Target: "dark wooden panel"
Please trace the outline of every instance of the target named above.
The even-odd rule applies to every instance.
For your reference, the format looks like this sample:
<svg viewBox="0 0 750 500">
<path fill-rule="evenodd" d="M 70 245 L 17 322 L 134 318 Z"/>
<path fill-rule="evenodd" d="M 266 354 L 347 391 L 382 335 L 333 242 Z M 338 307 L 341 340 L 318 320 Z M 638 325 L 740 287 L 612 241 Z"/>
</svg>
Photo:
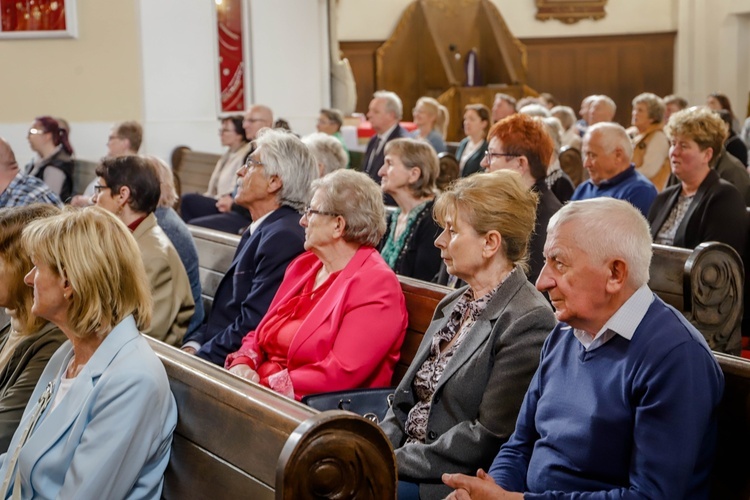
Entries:
<svg viewBox="0 0 750 500">
<path fill-rule="evenodd" d="M 366 113 L 370 101 L 375 90 L 375 52 L 383 41 L 367 42 L 340 42 L 340 47 L 344 57 L 348 59 L 351 66 L 356 84 L 357 94 L 357 102 L 356 111 Z"/>
<path fill-rule="evenodd" d="M 670 32 L 645 34 L 587 37 L 555 38 L 529 38 L 520 40 L 526 45 L 528 58 L 528 85 L 540 92 L 550 92 L 562 103 L 571 106 L 576 112 L 582 99 L 591 94 L 605 94 L 614 99 L 618 107 L 615 119 L 624 126 L 630 125 L 631 100 L 641 92 L 652 92 L 662 96 L 672 93 L 674 72 L 674 44 L 676 33 Z"/>
</svg>

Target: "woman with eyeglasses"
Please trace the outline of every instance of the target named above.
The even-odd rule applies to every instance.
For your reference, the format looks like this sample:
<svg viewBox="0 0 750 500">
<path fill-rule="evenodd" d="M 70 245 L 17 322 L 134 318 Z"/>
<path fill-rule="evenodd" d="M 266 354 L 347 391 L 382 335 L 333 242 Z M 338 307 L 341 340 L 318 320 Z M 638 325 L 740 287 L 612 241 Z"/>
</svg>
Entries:
<svg viewBox="0 0 750 500">
<path fill-rule="evenodd" d="M 258 327 L 245 336 L 240 349 L 227 357 L 225 365 L 230 372 L 268 387 L 291 398 L 300 399 L 307 394 L 358 388 L 389 386 L 407 326 L 405 302 L 398 279 L 375 248 L 385 231 L 385 210 L 380 189 L 365 174 L 351 170 L 337 170 L 312 183 L 312 198 L 300 222 L 305 229 L 305 252 L 290 263 L 283 280 L 267 312 Z"/>
<path fill-rule="evenodd" d="M 51 116 L 42 116 L 36 118 L 28 132 L 28 140 L 31 148 L 39 157 L 26 165 L 25 170 L 27 174 L 35 176 L 45 182 L 50 189 L 58 195 L 63 202 L 67 203 L 73 195 L 73 174 L 74 170 L 73 149 L 69 141 L 69 129 Z"/>
<path fill-rule="evenodd" d="M 379 171 L 382 191 L 393 198 L 397 206 L 396 210 L 389 214 L 386 235 L 380 246 L 381 254 L 388 264 L 397 274 L 427 281 L 431 280 L 439 270 L 441 262 L 439 250 L 433 244 L 435 238 L 440 231 L 432 216 L 432 211 L 436 188 L 435 182 L 439 174 L 439 162 L 437 154 L 427 143 L 413 139 L 396 139 L 386 143 L 384 164 Z"/>
<path fill-rule="evenodd" d="M 214 227 L 235 234 L 252 222 L 247 212 L 233 204 L 237 179 L 236 172 L 242 165 L 253 147 L 246 137 L 243 125 L 243 117 L 238 115 L 222 118 L 219 131 L 221 144 L 227 148 L 218 161 L 210 178 L 206 193 L 185 193 L 182 197 L 180 208 L 181 216 L 186 223 L 204 225 L 198 219 L 209 216 L 223 214 L 227 216 L 225 221 L 226 227 Z"/>
<path fill-rule="evenodd" d="M 136 240 L 149 282 L 154 305 L 152 322 L 143 332 L 173 346 L 180 346 L 196 309 L 187 272 L 175 248 L 158 224 L 155 213 L 161 194 L 160 179 L 154 167 L 146 158 L 135 156 L 126 156 L 117 158 L 107 158 L 96 168 L 97 182 L 92 200 L 94 204 L 114 214 L 129 228 Z"/>
</svg>

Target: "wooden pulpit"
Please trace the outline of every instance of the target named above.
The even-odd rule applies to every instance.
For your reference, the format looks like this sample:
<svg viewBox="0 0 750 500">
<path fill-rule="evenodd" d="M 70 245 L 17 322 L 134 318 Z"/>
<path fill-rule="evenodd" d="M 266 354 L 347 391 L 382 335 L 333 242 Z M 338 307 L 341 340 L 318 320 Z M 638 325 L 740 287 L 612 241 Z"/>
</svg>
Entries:
<svg viewBox="0 0 750 500">
<path fill-rule="evenodd" d="M 447 141 L 457 141 L 463 138 L 462 124 L 463 106 L 472 103 L 482 103 L 491 107 L 495 93 L 502 92 L 519 98 L 525 95 L 538 95 L 535 91 L 526 86 L 526 51 L 524 45 L 512 35 L 499 11 L 490 0 L 416 0 L 407 7 L 391 37 L 376 51 L 375 72 L 376 88 L 395 91 L 403 100 L 405 119 L 412 119 L 411 111 L 420 96 L 435 97 L 449 109 L 451 120 L 447 135 Z M 467 64 L 467 59 L 475 60 L 474 64 Z"/>
</svg>

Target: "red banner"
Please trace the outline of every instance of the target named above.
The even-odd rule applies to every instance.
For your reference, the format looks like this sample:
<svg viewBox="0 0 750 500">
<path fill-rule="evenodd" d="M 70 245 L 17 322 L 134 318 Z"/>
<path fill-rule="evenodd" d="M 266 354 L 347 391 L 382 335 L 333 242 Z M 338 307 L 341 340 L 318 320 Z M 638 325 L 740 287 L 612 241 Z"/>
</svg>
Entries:
<svg viewBox="0 0 750 500">
<path fill-rule="evenodd" d="M 224 113 L 245 111 L 245 87 L 242 26 L 242 0 L 221 0 L 216 2 L 218 37 L 218 52 L 221 98 L 221 111 Z"/>
</svg>

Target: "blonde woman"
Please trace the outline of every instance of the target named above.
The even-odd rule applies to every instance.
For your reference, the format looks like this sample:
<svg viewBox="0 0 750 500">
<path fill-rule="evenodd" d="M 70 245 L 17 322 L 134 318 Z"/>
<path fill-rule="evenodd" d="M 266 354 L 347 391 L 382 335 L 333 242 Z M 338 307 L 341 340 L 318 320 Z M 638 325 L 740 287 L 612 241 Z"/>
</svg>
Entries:
<svg viewBox="0 0 750 500">
<path fill-rule="evenodd" d="M 49 359 L 66 339 L 62 332 L 53 324 L 31 313 L 33 301 L 33 290 L 25 285 L 24 276 L 32 266 L 29 254 L 23 249 L 21 235 L 23 228 L 34 220 L 50 217 L 61 212 L 56 206 L 46 203 L 0 210 L 0 303 L 0 307 L 9 312 L 10 323 L 5 326 L 0 325 L 0 453 L 5 452 L 17 427 L 30 396 Z"/>
<path fill-rule="evenodd" d="M 1 498 L 161 498 L 164 471 L 169 460 L 173 432 L 177 421 L 177 409 L 164 368 L 141 333 L 151 322 L 152 301 L 144 266 L 138 255 L 138 246 L 128 228 L 113 215 L 97 207 L 70 209 L 61 214 L 32 222 L 23 230 L 23 244 L 34 266 L 24 280 L 34 288 L 33 314 L 55 324 L 69 339 L 53 355 L 40 377 L 0 467 Z"/>
<path fill-rule="evenodd" d="M 428 142 L 438 154 L 447 150 L 445 142 L 445 137 L 449 119 L 449 114 L 447 108 L 441 104 L 436 99 L 429 97 L 421 97 L 417 102 L 413 112 L 413 120 L 418 129 L 411 133 L 412 138 L 424 140 Z"/>
</svg>

